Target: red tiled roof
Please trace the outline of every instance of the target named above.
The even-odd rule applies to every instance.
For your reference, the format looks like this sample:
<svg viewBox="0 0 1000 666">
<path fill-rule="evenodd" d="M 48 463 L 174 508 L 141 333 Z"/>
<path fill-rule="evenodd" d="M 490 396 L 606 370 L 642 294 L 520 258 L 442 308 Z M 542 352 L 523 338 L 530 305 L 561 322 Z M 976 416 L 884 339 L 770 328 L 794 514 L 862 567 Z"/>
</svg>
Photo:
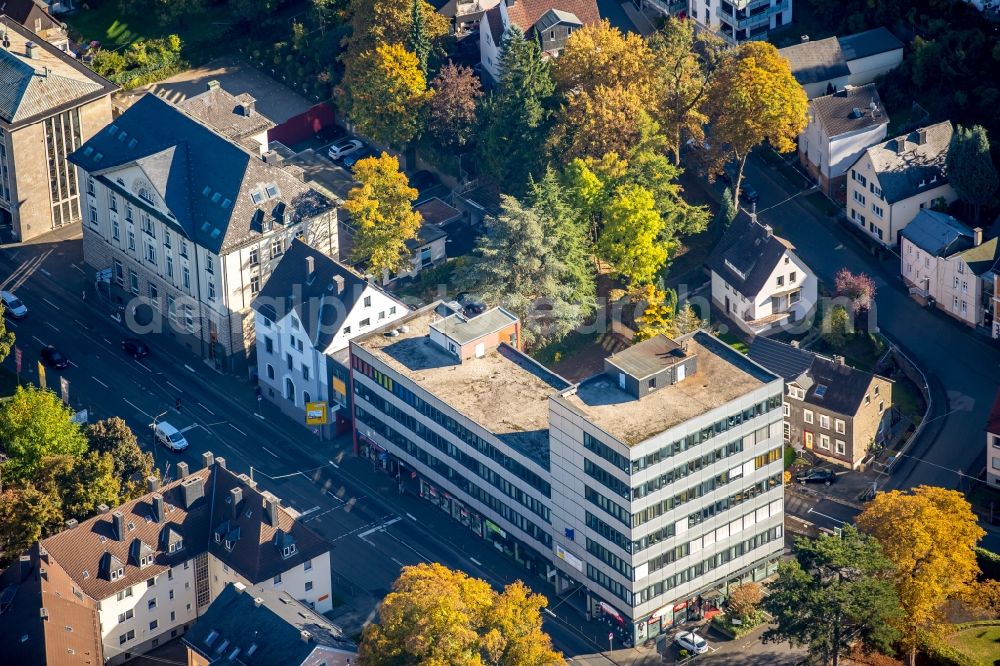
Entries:
<svg viewBox="0 0 1000 666">
<path fill-rule="evenodd" d="M 486 12 L 486 17 L 492 37 L 493 43 L 499 48 L 502 43 L 503 35 L 503 25 L 499 5 L 493 7 Z"/>
<path fill-rule="evenodd" d="M 526 32 L 547 12 L 553 9 L 574 14 L 584 25 L 596 24 L 601 20 L 596 0 L 516 0 L 513 5 L 507 7 L 507 12 L 511 22 Z"/>
<path fill-rule="evenodd" d="M 986 431 L 992 434 L 1000 435 L 1000 390 L 999 390 L 987 420 Z"/>
</svg>

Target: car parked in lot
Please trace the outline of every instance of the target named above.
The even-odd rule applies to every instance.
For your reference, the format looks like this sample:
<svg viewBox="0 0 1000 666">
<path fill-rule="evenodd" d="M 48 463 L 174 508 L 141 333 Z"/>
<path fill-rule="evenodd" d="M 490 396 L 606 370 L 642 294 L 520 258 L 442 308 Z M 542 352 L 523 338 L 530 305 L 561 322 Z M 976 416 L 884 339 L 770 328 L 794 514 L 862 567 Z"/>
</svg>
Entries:
<svg viewBox="0 0 1000 666">
<path fill-rule="evenodd" d="M 487 308 L 484 302 L 469 293 L 462 293 L 457 296 L 456 301 L 462 307 L 463 313 L 467 316 L 475 316 L 483 313 Z"/>
<path fill-rule="evenodd" d="M 60 351 L 52 345 L 48 345 L 43 347 L 40 354 L 42 363 L 48 367 L 56 369 L 66 369 L 69 365 L 69 359 Z"/>
<path fill-rule="evenodd" d="M 837 476 L 834 471 L 826 469 L 813 469 L 797 477 L 796 480 L 802 484 L 821 483 L 828 486 L 837 481 Z"/>
<path fill-rule="evenodd" d="M 122 350 L 129 355 L 138 360 L 149 356 L 150 352 L 148 345 L 144 342 L 135 338 L 125 338 L 122 342 Z"/>
<path fill-rule="evenodd" d="M 709 648 L 706 640 L 694 632 L 681 632 L 674 638 L 674 643 L 681 648 L 687 650 L 694 655 L 706 653 Z"/>
<path fill-rule="evenodd" d="M 0 301 L 2 301 L 6 315 L 14 319 L 20 319 L 27 315 L 28 310 L 24 303 L 11 292 L 7 291 L 0 291 Z"/>
<path fill-rule="evenodd" d="M 154 436 L 158 442 L 173 451 L 181 451 L 188 448 L 188 442 L 181 432 L 176 427 L 165 421 L 158 422 L 154 429 Z"/>
<path fill-rule="evenodd" d="M 342 163 L 345 169 L 351 169 L 359 160 L 377 156 L 377 153 L 371 149 L 365 148 L 365 149 L 356 151 L 345 157 Z"/>
<path fill-rule="evenodd" d="M 338 141 L 331 145 L 328 151 L 328 155 L 331 160 L 337 161 L 345 157 L 362 149 L 364 145 L 360 140 L 348 138 Z"/>
</svg>

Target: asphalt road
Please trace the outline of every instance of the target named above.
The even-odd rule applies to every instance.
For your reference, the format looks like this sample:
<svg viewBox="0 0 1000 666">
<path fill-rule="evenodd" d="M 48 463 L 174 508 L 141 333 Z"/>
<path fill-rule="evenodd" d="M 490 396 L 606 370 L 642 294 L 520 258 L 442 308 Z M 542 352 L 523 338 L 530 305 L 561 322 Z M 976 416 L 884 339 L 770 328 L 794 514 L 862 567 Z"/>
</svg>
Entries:
<svg viewBox="0 0 1000 666">
<path fill-rule="evenodd" d="M 68 380 L 71 406 L 88 410 L 91 421 L 121 415 L 137 434 L 144 449 L 154 452 L 157 467 L 170 478 L 181 459 L 197 470 L 206 451 L 225 458 L 229 469 L 247 473 L 302 516 L 303 521 L 333 543 L 332 564 L 335 590 L 351 606 L 361 606 L 371 619 L 403 566 L 433 560 L 487 580 L 498 587 L 520 578 L 537 589 L 545 590 L 544 583 L 431 505 L 409 494 L 400 495 L 395 480 L 373 470 L 370 462 L 354 457 L 349 436 L 325 443 L 265 402 L 257 405 L 251 385 L 221 374 L 157 336 L 147 336 L 153 354 L 139 363 L 120 351 L 121 339 L 129 333 L 109 316 L 107 304 L 91 291 L 86 301 L 81 298 L 85 282 L 79 239 L 57 243 L 0 249 L 0 288 L 15 291 L 30 309 L 27 318 L 10 324 L 23 355 L 21 381 L 38 382 L 36 363 L 41 346 L 52 343 L 66 354 L 73 364 L 65 371 L 47 370 L 47 384 L 58 393 L 60 376 Z M 545 616 L 545 624 L 557 647 L 569 655 L 589 654 L 604 648 L 608 629 L 603 623 L 587 621 L 572 603 L 551 598 L 555 614 Z M 183 431 L 191 446 L 177 454 L 153 444 L 150 424 L 158 417 Z M 14 371 L 15 357 L 13 352 L 3 365 Z"/>
</svg>

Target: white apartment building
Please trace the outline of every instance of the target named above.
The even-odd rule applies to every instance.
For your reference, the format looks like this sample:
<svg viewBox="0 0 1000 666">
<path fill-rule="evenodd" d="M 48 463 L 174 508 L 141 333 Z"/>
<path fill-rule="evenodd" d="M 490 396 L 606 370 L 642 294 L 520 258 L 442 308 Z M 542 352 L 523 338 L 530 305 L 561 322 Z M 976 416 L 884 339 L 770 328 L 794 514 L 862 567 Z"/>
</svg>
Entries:
<svg viewBox="0 0 1000 666">
<path fill-rule="evenodd" d="M 887 247 L 895 247 L 898 242 L 898 235 L 924 208 L 932 208 L 937 202 L 948 204 L 957 199 L 957 194 L 948 182 L 944 167 L 953 130 L 950 122 L 946 121 L 919 129 L 907 135 L 894 138 L 871 147 L 863 153 L 851 167 L 847 179 L 846 216 L 876 242 Z"/>
<path fill-rule="evenodd" d="M 178 479 L 139 498 L 78 524 L 70 520 L 66 530 L 41 542 L 42 549 L 72 580 L 81 593 L 96 603 L 105 662 L 116 665 L 185 633 L 229 582 L 238 582 L 253 590 L 282 590 L 321 612 L 331 609 L 330 546 L 280 506 L 280 500 L 267 492 L 260 492 L 246 476 L 227 471 L 224 460 L 205 453 L 205 468 L 189 474 L 186 463 L 178 463 Z"/>
<path fill-rule="evenodd" d="M 122 305 L 130 326 L 138 332 L 164 333 L 177 338 L 193 352 L 214 360 L 218 368 L 242 368 L 253 348 L 253 322 L 249 306 L 290 243 L 297 237 L 331 256 L 337 252 L 336 212 L 333 203 L 278 166 L 270 165 L 191 116 L 152 94 L 144 96 L 111 124 L 95 135 L 68 159 L 78 166 L 86 191 L 84 234 L 84 260 L 95 273 L 99 291 Z"/>
<path fill-rule="evenodd" d="M 326 435 L 332 434 L 336 410 L 348 407 L 349 368 L 346 351 L 350 339 L 395 321 L 410 311 L 406 305 L 349 268 L 302 242 L 295 239 L 254 301 L 258 379 L 264 397 L 281 407 L 283 412 L 306 424 L 306 403 L 321 402 L 327 406 L 328 426 L 320 430 Z M 336 418 L 347 419 L 350 414 L 337 412 Z"/>
<path fill-rule="evenodd" d="M 765 40 L 770 31 L 789 24 L 792 20 L 793 0 L 691 0 L 689 15 L 700 26 L 710 30 L 732 44 L 740 43 L 750 40 Z M 659 9 L 659 2 L 650 5 Z"/>
<path fill-rule="evenodd" d="M 357 451 L 372 458 L 414 490 L 500 550 L 551 581 L 556 592 L 581 601 L 592 614 L 609 617 L 620 640 L 638 644 L 714 607 L 730 585 L 771 575 L 784 545 L 782 481 L 783 381 L 705 332 L 698 332 L 673 341 L 660 335 L 605 359 L 605 371 L 574 386 L 518 352 L 519 321 L 499 308 L 471 318 L 452 313 L 438 302 L 396 322 L 406 331 L 388 339 L 381 330 L 350 341 Z"/>
</svg>

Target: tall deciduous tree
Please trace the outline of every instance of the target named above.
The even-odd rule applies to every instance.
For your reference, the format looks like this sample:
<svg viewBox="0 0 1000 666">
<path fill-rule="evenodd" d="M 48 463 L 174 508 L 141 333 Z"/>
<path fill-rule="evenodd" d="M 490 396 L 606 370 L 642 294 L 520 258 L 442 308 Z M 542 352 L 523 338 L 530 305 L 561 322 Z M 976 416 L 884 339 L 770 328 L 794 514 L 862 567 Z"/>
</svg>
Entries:
<svg viewBox="0 0 1000 666">
<path fill-rule="evenodd" d="M 874 300 L 876 289 L 874 280 L 868 275 L 864 273 L 855 274 L 845 267 L 838 271 L 835 277 L 835 286 L 836 294 L 849 299 L 855 312 L 869 310 Z"/>
<path fill-rule="evenodd" d="M 980 571 L 975 552 L 976 545 L 985 533 L 964 496 L 957 491 L 931 486 L 918 486 L 909 493 L 894 491 L 878 494 L 857 519 L 858 528 L 876 538 L 893 566 L 893 579 L 904 612 L 894 623 L 901 633 L 901 644 L 908 653 L 911 666 L 915 664 L 917 649 L 922 633 L 940 636 L 948 624 L 942 612 L 942 606 L 947 600 L 969 596 L 973 591 Z"/>
<path fill-rule="evenodd" d="M 651 283 L 647 283 L 640 289 L 639 297 L 643 304 L 643 311 L 636 319 L 637 326 L 634 338 L 636 342 L 646 340 L 662 334 L 668 337 L 676 337 L 677 331 L 675 319 L 677 299 L 676 292 L 669 290 L 663 291 Z"/>
<path fill-rule="evenodd" d="M 58 499 L 36 489 L 32 484 L 28 483 L 20 487 L 7 489 L 0 494 L 0 566 L 13 561 L 36 541 L 58 530 L 64 519 Z"/>
<path fill-rule="evenodd" d="M 153 474 L 154 461 L 152 454 L 143 452 L 139 446 L 136 435 L 121 418 L 114 417 L 88 425 L 85 430 L 90 451 L 99 454 L 108 454 L 114 463 L 114 474 L 121 484 L 121 500 L 125 501 L 139 497 L 146 492 L 145 479 Z"/>
<path fill-rule="evenodd" d="M 510 666 L 556 666 L 564 663 L 562 655 L 552 649 L 550 637 L 541 630 L 541 611 L 548 603 L 544 597 L 533 593 L 521 583 L 510 585 L 500 594 L 483 581 L 435 563 L 405 567 L 382 604 L 379 623 L 366 627 L 359 648 L 359 663 L 363 666 L 394 666 L 400 664 L 450 665 L 454 664 Z"/>
<path fill-rule="evenodd" d="M 777 581 L 770 585 L 762 607 L 774 617 L 775 625 L 764 633 L 764 642 L 789 640 L 794 645 L 806 646 L 812 657 L 821 659 L 823 663 L 836 665 L 855 641 L 868 650 L 889 650 L 898 634 L 892 626 L 901 616 L 899 601 L 892 582 L 892 564 L 884 555 L 880 543 L 847 525 L 840 536 L 823 535 L 816 539 L 798 539 L 794 545 L 795 559 L 779 564 Z"/>
<path fill-rule="evenodd" d="M 728 160 L 735 160 L 737 166 L 733 195 L 738 199 L 747 158 L 753 149 L 767 142 L 780 153 L 795 149 L 797 136 L 806 127 L 808 102 L 805 92 L 792 75 L 788 61 L 779 54 L 774 46 L 766 42 L 749 41 L 726 53 L 721 59 L 712 77 L 706 102 L 711 131 L 709 139 L 712 170 L 719 172 Z"/>
<path fill-rule="evenodd" d="M 661 142 L 659 126 L 646 111 L 647 102 L 636 89 L 620 85 L 607 86 L 599 85 L 591 89 L 572 91 L 560 112 L 558 121 L 550 141 L 556 156 L 565 162 L 580 157 L 599 157 L 609 153 L 626 154 L 642 148 L 656 148 Z"/>
<path fill-rule="evenodd" d="M 482 121 L 477 148 L 480 171 L 494 180 L 507 192 L 518 195 L 525 191 L 531 177 L 542 174 L 546 139 L 552 113 L 551 109 L 555 85 L 551 75 L 550 62 L 542 57 L 540 46 L 535 39 L 526 39 L 521 29 L 514 25 L 505 34 L 500 54 L 501 73 L 498 91 L 486 98 L 480 113 Z"/>
<path fill-rule="evenodd" d="M 114 463 L 109 454 L 91 454 L 86 456 L 76 457 L 64 455 L 52 456 L 43 459 L 35 478 L 39 489 L 60 499 L 64 517 L 83 520 L 97 513 L 99 505 L 116 506 L 120 501 L 120 483 L 114 472 Z"/>
<path fill-rule="evenodd" d="M 361 159 L 354 165 L 354 176 L 359 185 L 350 191 L 344 205 L 355 231 L 352 260 L 363 265 L 374 275 L 380 277 L 385 272 L 398 272 L 412 261 L 411 252 L 405 242 L 417 237 L 422 221 L 420 214 L 413 210 L 412 205 L 419 192 L 410 186 L 406 174 L 400 171 L 398 159 L 385 153 L 378 157 Z"/>
<path fill-rule="evenodd" d="M 703 127 L 707 119 L 701 108 L 707 97 L 711 79 L 724 48 L 724 43 L 708 31 L 695 32 L 693 22 L 669 17 L 663 29 L 650 37 L 649 43 L 655 65 L 655 89 L 659 100 L 657 117 L 667 137 L 667 146 L 673 156 L 675 165 L 680 163 L 680 149 L 687 136 L 699 142 L 705 137 Z"/>
<path fill-rule="evenodd" d="M 33 387 L 18 387 L 14 395 L 0 406 L 0 440 L 9 459 L 2 465 L 5 482 L 29 480 L 38 469 L 44 457 L 54 455 L 80 456 L 86 451 L 87 441 L 79 426 L 71 420 L 73 413 L 53 392 Z"/>
<path fill-rule="evenodd" d="M 360 132 L 378 142 L 397 145 L 403 145 L 414 139 L 422 129 L 422 118 L 427 98 L 426 80 L 415 55 L 399 44 L 383 44 L 360 55 L 356 63 L 346 72 L 343 87 L 346 94 L 346 111 Z"/>
<path fill-rule="evenodd" d="M 973 210 L 973 218 L 977 223 L 980 219 L 982 207 L 991 203 L 998 187 L 998 175 L 990 154 L 990 145 L 986 130 L 982 126 L 976 125 L 966 128 L 959 125 L 952 137 L 946 160 L 946 165 L 949 181 L 961 198 Z"/>
<path fill-rule="evenodd" d="M 429 104 L 428 131 L 444 146 L 454 148 L 465 146 L 472 138 L 477 119 L 477 104 L 482 95 L 481 83 L 470 68 L 456 65 L 450 62 L 438 72 L 430 85 L 432 93 Z"/>
<path fill-rule="evenodd" d="M 653 281 L 657 272 L 665 263 L 676 241 L 662 238 L 666 223 L 656 209 L 654 197 L 650 191 L 638 185 L 626 184 L 616 189 L 605 208 L 603 216 L 603 227 L 598 238 L 598 255 L 613 265 L 617 273 L 631 285 L 636 286 Z"/>
<path fill-rule="evenodd" d="M 563 50 L 553 66 L 553 75 L 560 92 L 567 94 L 574 92 L 592 91 L 599 87 L 621 87 L 629 90 L 642 99 L 651 96 L 655 65 L 652 52 L 646 42 L 640 35 L 630 32 L 624 34 L 605 19 L 599 23 L 587 25 L 573 31 L 566 40 Z"/>
<path fill-rule="evenodd" d="M 4 306 L 0 302 L 0 364 L 4 361 L 10 353 L 14 346 L 16 338 L 14 333 L 6 328 L 6 318 L 4 315 Z"/>
<path fill-rule="evenodd" d="M 423 11 L 424 0 L 412 0 L 411 23 L 407 44 L 408 49 L 416 56 L 419 68 L 426 78 L 428 72 L 428 63 L 432 48 L 431 42 L 427 30 L 426 21 Z"/>
<path fill-rule="evenodd" d="M 378 0 L 351 0 L 349 7 L 351 34 L 346 40 L 345 65 L 355 56 L 366 51 L 373 50 L 379 45 L 390 44 L 402 45 L 407 43 L 412 30 L 413 10 L 410 2 L 382 2 Z M 450 29 L 449 19 L 440 14 L 425 0 L 421 0 L 421 11 L 427 36 L 436 49 L 441 49 Z"/>
</svg>

